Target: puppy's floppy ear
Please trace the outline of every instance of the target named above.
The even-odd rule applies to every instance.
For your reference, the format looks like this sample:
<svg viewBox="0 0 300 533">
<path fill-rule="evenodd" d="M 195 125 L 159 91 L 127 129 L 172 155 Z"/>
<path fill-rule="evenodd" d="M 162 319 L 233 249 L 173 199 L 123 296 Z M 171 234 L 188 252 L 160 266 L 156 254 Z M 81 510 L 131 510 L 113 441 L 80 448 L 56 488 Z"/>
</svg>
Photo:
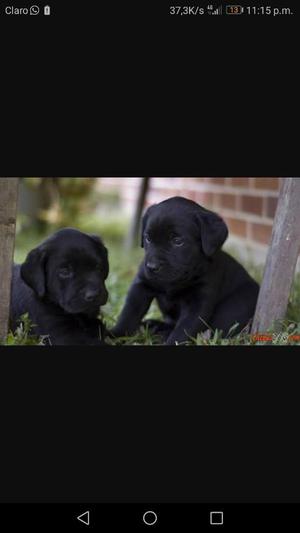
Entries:
<svg viewBox="0 0 300 533">
<path fill-rule="evenodd" d="M 95 243 L 99 245 L 99 247 L 104 248 L 107 254 L 107 249 L 106 249 L 102 240 L 98 235 L 94 234 L 88 234 L 88 235 Z"/>
<path fill-rule="evenodd" d="M 146 211 L 142 219 L 141 238 L 141 247 L 144 248 L 144 233 L 149 217 L 150 214 L 156 206 L 155 205 L 151 205 Z"/>
<path fill-rule="evenodd" d="M 45 270 L 46 252 L 45 247 L 39 246 L 31 251 L 27 256 L 26 260 L 21 266 L 21 276 L 25 283 L 31 287 L 40 298 L 44 297 L 46 292 L 46 277 Z"/>
<path fill-rule="evenodd" d="M 215 252 L 221 248 L 228 236 L 228 230 L 227 226 L 221 217 L 215 213 L 208 210 L 202 208 L 197 214 L 197 220 L 200 227 L 202 247 L 204 252 L 207 257 L 212 256 Z"/>
<path fill-rule="evenodd" d="M 108 275 L 109 271 L 108 254 L 108 250 L 105 246 L 103 242 L 99 236 L 94 234 L 89 234 L 89 237 L 97 244 L 100 249 L 103 254 L 104 252 L 104 258 L 106 263 L 105 268 L 105 279 Z"/>
</svg>

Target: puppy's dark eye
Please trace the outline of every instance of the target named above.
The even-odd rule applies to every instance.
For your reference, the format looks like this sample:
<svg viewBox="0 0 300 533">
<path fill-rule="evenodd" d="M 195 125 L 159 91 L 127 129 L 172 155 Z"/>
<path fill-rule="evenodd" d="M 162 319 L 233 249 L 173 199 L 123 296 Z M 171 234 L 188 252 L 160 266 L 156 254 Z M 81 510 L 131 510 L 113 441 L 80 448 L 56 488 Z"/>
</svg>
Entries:
<svg viewBox="0 0 300 533">
<path fill-rule="evenodd" d="M 151 242 L 151 238 L 150 238 L 149 234 L 146 234 L 144 235 L 146 243 L 150 243 Z"/>
<path fill-rule="evenodd" d="M 60 278 L 65 279 L 69 278 L 73 276 L 73 272 L 71 268 L 67 267 L 63 267 L 58 270 L 58 274 Z"/>
<path fill-rule="evenodd" d="M 183 239 L 180 237 L 173 237 L 172 240 L 172 244 L 175 246 L 179 247 L 183 245 L 184 243 Z"/>
</svg>

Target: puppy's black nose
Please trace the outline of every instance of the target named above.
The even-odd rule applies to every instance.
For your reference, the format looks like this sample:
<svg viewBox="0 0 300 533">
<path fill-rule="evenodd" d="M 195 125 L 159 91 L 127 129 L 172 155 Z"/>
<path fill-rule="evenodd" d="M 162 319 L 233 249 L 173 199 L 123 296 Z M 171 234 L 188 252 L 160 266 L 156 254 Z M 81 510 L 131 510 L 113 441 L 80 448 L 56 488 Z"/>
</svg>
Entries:
<svg viewBox="0 0 300 533">
<path fill-rule="evenodd" d="M 96 300 L 99 295 L 99 291 L 94 289 L 87 289 L 84 294 L 84 298 L 87 302 L 91 302 L 95 300 Z"/>
<path fill-rule="evenodd" d="M 152 261 L 148 261 L 146 264 L 147 269 L 151 272 L 154 273 L 158 273 L 160 271 L 161 267 L 161 266 L 158 262 Z"/>
</svg>

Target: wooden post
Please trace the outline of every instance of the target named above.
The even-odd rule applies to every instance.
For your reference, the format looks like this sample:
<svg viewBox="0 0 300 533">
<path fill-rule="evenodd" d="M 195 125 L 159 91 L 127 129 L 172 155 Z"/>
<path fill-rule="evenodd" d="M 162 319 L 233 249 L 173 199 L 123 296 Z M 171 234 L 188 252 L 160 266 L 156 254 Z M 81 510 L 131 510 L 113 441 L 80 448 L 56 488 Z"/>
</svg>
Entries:
<svg viewBox="0 0 300 533">
<path fill-rule="evenodd" d="M 5 340 L 8 331 L 10 300 L 13 257 L 14 249 L 17 206 L 19 178 L 0 178 L 0 342 Z"/>
<path fill-rule="evenodd" d="M 125 249 L 129 250 L 137 243 L 140 227 L 141 217 L 146 197 L 150 182 L 150 177 L 144 177 L 142 179 L 139 192 L 135 211 L 127 238 L 125 242 Z"/>
<path fill-rule="evenodd" d="M 280 320 L 284 320 L 286 314 L 290 292 L 294 276 L 297 261 L 300 249 L 300 178 L 283 178 L 276 212 L 274 222 L 270 246 L 266 262 L 262 284 L 259 295 L 254 319 L 252 329 L 252 333 L 265 333 L 273 324 L 276 328 L 276 321 Z"/>
</svg>

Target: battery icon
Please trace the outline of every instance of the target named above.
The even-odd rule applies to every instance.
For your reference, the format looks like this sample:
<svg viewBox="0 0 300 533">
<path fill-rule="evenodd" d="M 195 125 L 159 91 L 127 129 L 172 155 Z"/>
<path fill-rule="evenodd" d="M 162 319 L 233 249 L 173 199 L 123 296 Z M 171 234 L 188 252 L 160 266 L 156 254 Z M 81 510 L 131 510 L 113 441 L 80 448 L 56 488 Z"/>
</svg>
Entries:
<svg viewBox="0 0 300 533">
<path fill-rule="evenodd" d="M 243 13 L 243 7 L 239 5 L 227 5 L 226 8 L 226 14 L 231 15 L 239 15 Z"/>
<path fill-rule="evenodd" d="M 50 15 L 50 7 L 49 5 L 45 5 L 44 8 L 44 15 Z"/>
</svg>

